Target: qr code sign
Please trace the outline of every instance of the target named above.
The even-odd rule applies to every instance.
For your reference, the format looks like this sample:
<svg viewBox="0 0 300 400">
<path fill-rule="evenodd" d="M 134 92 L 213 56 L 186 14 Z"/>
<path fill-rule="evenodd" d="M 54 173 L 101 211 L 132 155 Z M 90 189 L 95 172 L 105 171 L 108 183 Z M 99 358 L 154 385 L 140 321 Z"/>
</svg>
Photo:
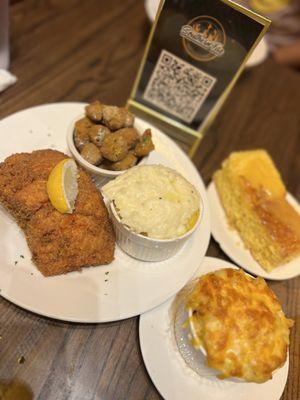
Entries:
<svg viewBox="0 0 300 400">
<path fill-rule="evenodd" d="M 203 103 L 212 89 L 216 81 L 214 77 L 197 68 L 165 50 L 163 50 L 160 55 L 159 59 L 151 76 L 149 82 L 143 95 L 143 98 L 150 103 L 171 114 L 178 117 L 186 123 L 191 123 Z"/>
</svg>

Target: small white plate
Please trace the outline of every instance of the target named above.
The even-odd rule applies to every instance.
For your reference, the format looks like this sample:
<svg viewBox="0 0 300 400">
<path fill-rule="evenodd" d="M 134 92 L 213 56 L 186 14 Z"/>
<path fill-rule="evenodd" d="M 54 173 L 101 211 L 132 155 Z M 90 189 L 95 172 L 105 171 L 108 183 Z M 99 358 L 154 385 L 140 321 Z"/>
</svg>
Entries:
<svg viewBox="0 0 300 400">
<path fill-rule="evenodd" d="M 268 49 L 267 44 L 265 39 L 263 38 L 259 43 L 248 60 L 246 64 L 246 68 L 250 68 L 255 66 L 263 62 L 267 57 L 268 53 Z M 153 22 L 155 18 L 156 14 L 159 4 L 160 0 L 145 0 L 145 6 L 146 12 L 150 21 Z"/>
<path fill-rule="evenodd" d="M 238 233 L 233 229 L 229 228 L 224 210 L 222 206 L 214 183 L 211 181 L 207 191 L 211 214 L 211 224 L 212 234 L 214 238 L 219 244 L 222 250 L 235 262 L 244 269 L 253 274 L 271 280 L 284 280 L 293 278 L 300 275 L 300 256 L 286 264 L 280 266 L 269 272 L 265 271 L 253 258 L 249 250 L 246 249 Z M 287 199 L 299 213 L 300 211 L 300 207 L 296 200 L 289 194 L 287 194 Z"/>
<path fill-rule="evenodd" d="M 72 272 L 64 275 L 44 278 L 31 261 L 31 256 L 23 233 L 4 209 L 0 205 L 0 289 L 3 297 L 24 308 L 42 315 L 69 321 L 94 323 L 119 320 L 137 315 L 153 308 L 165 301 L 183 287 L 201 263 L 208 246 L 210 234 L 209 208 L 204 185 L 198 172 L 186 154 L 167 136 L 144 121 L 138 120 L 140 127 L 144 129 L 151 127 L 156 150 L 150 153 L 148 164 L 162 164 L 177 170 L 191 182 L 198 189 L 203 201 L 203 218 L 198 228 L 180 251 L 173 257 L 165 261 L 153 263 L 135 260 L 116 247 L 115 260 L 109 265 L 89 268 L 85 268 L 80 272 Z M 13 153 L 33 151 L 44 148 L 52 148 L 68 153 L 66 138 L 67 129 L 73 119 L 84 111 L 84 103 L 59 103 L 36 107 L 19 112 L 6 118 L 0 122 L 0 162 Z"/>
<path fill-rule="evenodd" d="M 265 38 L 262 38 L 248 60 L 245 67 L 247 68 L 251 68 L 262 63 L 267 57 L 268 55 L 268 48 L 267 43 Z"/>
<path fill-rule="evenodd" d="M 185 363 L 178 350 L 170 323 L 170 313 L 174 297 L 150 312 L 143 314 L 140 318 L 139 333 L 142 356 L 148 372 L 154 384 L 165 400 L 197 400 L 201 399 L 210 400 L 247 400 L 251 399 L 279 400 L 283 392 L 287 380 L 289 363 L 287 358 L 287 360 L 283 367 L 276 371 L 273 375 L 273 379 L 261 384 L 240 382 L 242 383 L 222 381 L 215 377 L 206 378 L 198 375 Z M 226 267 L 236 268 L 236 266 L 222 260 L 214 258 L 205 257 L 203 262 L 196 272 L 195 277 Z"/>
</svg>

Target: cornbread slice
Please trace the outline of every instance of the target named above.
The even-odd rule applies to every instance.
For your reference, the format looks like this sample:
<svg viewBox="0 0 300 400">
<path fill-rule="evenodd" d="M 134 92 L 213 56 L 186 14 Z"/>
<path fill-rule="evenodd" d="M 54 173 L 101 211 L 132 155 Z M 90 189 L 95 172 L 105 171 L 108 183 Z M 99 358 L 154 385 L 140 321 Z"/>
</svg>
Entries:
<svg viewBox="0 0 300 400">
<path fill-rule="evenodd" d="M 237 230 L 245 246 L 256 260 L 266 271 L 270 272 L 276 267 L 289 261 L 300 254 L 300 214 L 286 201 L 286 189 L 272 160 L 266 151 L 262 150 L 234 152 L 223 162 L 222 168 L 215 173 L 213 178 L 230 226 Z"/>
</svg>

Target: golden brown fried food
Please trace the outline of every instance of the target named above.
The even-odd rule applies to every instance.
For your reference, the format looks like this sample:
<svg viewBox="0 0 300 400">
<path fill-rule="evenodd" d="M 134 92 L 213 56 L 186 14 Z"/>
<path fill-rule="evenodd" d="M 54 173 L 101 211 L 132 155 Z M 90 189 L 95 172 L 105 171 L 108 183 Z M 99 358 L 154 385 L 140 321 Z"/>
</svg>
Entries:
<svg viewBox="0 0 300 400">
<path fill-rule="evenodd" d="M 12 214 L 17 220 L 22 228 L 35 212 L 44 204 L 48 202 L 48 196 L 46 190 L 46 182 L 51 171 L 57 163 L 67 157 L 62 153 L 51 150 L 40 150 L 31 154 L 25 153 L 15 154 L 9 157 L 2 163 L 0 163 L 0 201 Z"/>
<path fill-rule="evenodd" d="M 89 143 L 89 131 L 90 129 L 93 125 L 91 121 L 87 118 L 85 117 L 81 119 L 77 121 L 76 121 L 75 125 L 74 136 L 74 142 L 77 149 L 81 151 L 84 145 L 88 143 Z"/>
<path fill-rule="evenodd" d="M 96 145 L 92 143 L 88 143 L 82 148 L 81 155 L 85 160 L 91 164 L 96 165 L 97 165 L 101 162 L 102 158 L 102 157 L 101 153 L 99 149 Z"/>
<path fill-rule="evenodd" d="M 117 130 L 122 128 L 129 127 L 133 126 L 134 120 L 134 115 L 129 112 L 126 108 L 120 108 L 116 106 L 113 106 L 103 105 L 103 120 L 106 126 L 112 130 Z"/>
<path fill-rule="evenodd" d="M 113 133 L 116 135 L 118 135 L 123 137 L 127 144 L 128 149 L 132 149 L 140 139 L 140 136 L 138 132 L 135 128 L 122 128 Z"/>
<path fill-rule="evenodd" d="M 75 129 L 79 132 L 84 132 L 88 133 L 88 131 L 93 124 L 88 117 L 84 117 L 77 121 L 76 121 L 75 125 Z"/>
<path fill-rule="evenodd" d="M 93 143 L 97 146 L 100 147 L 103 141 L 105 136 L 110 133 L 110 130 L 106 127 L 102 125 L 98 124 L 100 125 L 93 125 L 89 130 L 88 134 L 91 141 Z"/>
<path fill-rule="evenodd" d="M 86 112 L 86 116 L 92 120 L 93 121 L 97 122 L 101 122 L 103 115 L 103 106 L 99 101 L 95 101 L 86 106 L 85 108 Z"/>
<path fill-rule="evenodd" d="M 137 158 L 134 154 L 133 151 L 130 151 L 125 158 L 117 162 L 111 164 L 111 169 L 117 171 L 121 171 L 132 167 L 135 165 L 136 165 L 138 159 Z"/>
<path fill-rule="evenodd" d="M 68 156 L 57 151 L 49 150 L 40 150 L 30 154 L 26 153 L 12 155 L 0 164 L 0 201 L 12 214 L 25 233 L 29 247 L 32 252 L 33 260 L 39 269 L 45 276 L 61 274 L 88 266 L 107 264 L 113 260 L 115 239 L 108 213 L 101 196 L 89 177 L 83 170 L 79 169 L 79 191 L 73 214 L 62 214 L 55 210 L 49 201 L 46 190 L 46 182 L 51 171 L 56 164 Z"/>
<path fill-rule="evenodd" d="M 105 137 L 102 144 L 101 149 L 102 156 L 109 160 L 113 162 L 116 162 L 122 160 L 127 154 L 128 150 L 128 146 L 127 142 L 123 136 L 116 133 L 111 133 Z"/>
<path fill-rule="evenodd" d="M 152 136 L 151 129 L 147 129 L 143 134 L 141 138 L 140 143 L 137 144 L 134 152 L 137 157 L 143 157 L 149 154 L 155 148 L 153 143 L 152 140 Z"/>
</svg>

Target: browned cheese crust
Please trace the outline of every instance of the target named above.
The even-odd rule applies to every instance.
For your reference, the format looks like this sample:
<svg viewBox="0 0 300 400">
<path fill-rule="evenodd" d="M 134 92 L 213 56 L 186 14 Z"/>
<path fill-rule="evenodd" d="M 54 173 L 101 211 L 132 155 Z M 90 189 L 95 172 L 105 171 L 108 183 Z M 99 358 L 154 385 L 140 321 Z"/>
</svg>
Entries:
<svg viewBox="0 0 300 400">
<path fill-rule="evenodd" d="M 236 377 L 247 381 L 260 383 L 272 378 L 272 372 L 281 367 L 286 361 L 289 338 L 289 328 L 293 325 L 293 321 L 285 317 L 278 299 L 262 278 L 253 278 L 247 275 L 241 270 L 236 270 L 227 268 L 205 275 L 200 278 L 188 299 L 187 307 L 193 310 L 193 324 L 195 328 L 197 342 L 206 349 L 208 366 L 219 370 L 221 378 Z"/>
</svg>

